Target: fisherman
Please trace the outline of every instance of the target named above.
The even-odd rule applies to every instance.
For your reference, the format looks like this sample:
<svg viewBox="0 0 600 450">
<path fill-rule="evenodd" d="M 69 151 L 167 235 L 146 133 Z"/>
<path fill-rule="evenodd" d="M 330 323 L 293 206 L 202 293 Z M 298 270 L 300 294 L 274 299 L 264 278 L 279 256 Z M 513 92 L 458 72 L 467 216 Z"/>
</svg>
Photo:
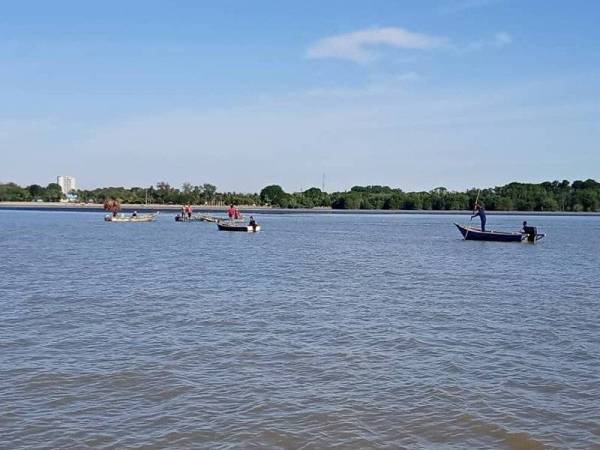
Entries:
<svg viewBox="0 0 600 450">
<path fill-rule="evenodd" d="M 186 209 L 187 211 L 188 220 L 189 219 L 191 219 L 192 215 L 192 208 L 191 204 L 188 204 Z"/>
<path fill-rule="evenodd" d="M 249 221 L 249 226 L 251 226 L 255 232 L 256 230 L 257 224 L 253 216 L 250 216 Z"/>
<path fill-rule="evenodd" d="M 231 204 L 230 207 L 227 212 L 230 221 L 238 217 L 236 217 L 237 215 L 239 218 L 239 213 L 233 204 Z"/>
<path fill-rule="evenodd" d="M 185 219 L 186 213 L 186 205 L 182 205 L 181 210 L 181 215 L 180 213 L 181 219 Z"/>
<path fill-rule="evenodd" d="M 481 223 L 481 232 L 485 232 L 486 217 L 485 210 L 479 203 L 476 203 L 474 208 L 474 212 L 470 219 L 472 219 L 478 216 L 479 216 Z"/>
<path fill-rule="evenodd" d="M 539 239 L 545 235 L 539 235 L 538 236 L 536 227 L 535 227 L 528 225 L 527 221 L 523 221 L 521 233 L 525 235 L 526 235 L 527 239 L 528 242 L 535 243 L 537 239 Z"/>
</svg>

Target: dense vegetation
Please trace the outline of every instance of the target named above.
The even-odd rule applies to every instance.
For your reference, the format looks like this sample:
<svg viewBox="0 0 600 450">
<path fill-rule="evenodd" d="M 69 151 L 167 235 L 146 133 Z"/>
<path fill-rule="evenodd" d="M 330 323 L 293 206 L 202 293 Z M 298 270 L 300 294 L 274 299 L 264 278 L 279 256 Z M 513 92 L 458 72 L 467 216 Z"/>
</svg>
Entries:
<svg viewBox="0 0 600 450">
<path fill-rule="evenodd" d="M 8 183 L 4 184 L 0 183 L 0 201 L 30 201 L 39 200 L 53 202 L 59 201 L 64 197 L 62 193 L 61 188 L 57 183 L 50 183 L 45 187 L 35 184 L 23 188 L 14 183 Z"/>
<path fill-rule="evenodd" d="M 162 181 L 155 186 L 126 188 L 122 187 L 111 187 L 76 191 L 80 201 L 101 203 L 110 198 L 118 199 L 123 203 L 182 204 L 187 203 L 213 205 L 233 204 L 240 205 L 267 205 L 288 208 L 330 207 L 337 209 L 470 210 L 479 192 L 479 200 L 488 210 L 549 211 L 600 211 L 600 183 L 590 179 L 584 181 L 577 180 L 572 183 L 566 180 L 540 183 L 513 183 L 503 186 L 479 190 L 471 189 L 465 192 L 454 192 L 442 187 L 422 192 L 407 192 L 386 186 L 356 186 L 345 192 L 326 193 L 315 187 L 298 193 L 286 193 L 278 184 L 264 187 L 259 194 L 247 194 L 231 192 L 219 193 L 213 184 L 196 185 L 185 183 L 180 190 Z M 63 198 L 59 185 L 52 183 L 46 186 L 32 185 L 23 188 L 13 183 L 0 184 L 0 201 L 57 201 Z"/>
<path fill-rule="evenodd" d="M 567 180 L 535 184 L 527 183 L 511 183 L 504 186 L 479 190 L 474 188 L 465 192 L 452 192 L 443 187 L 439 187 L 430 191 L 416 192 L 406 192 L 386 186 L 355 186 L 348 191 L 329 194 L 315 188 L 299 193 L 287 194 L 278 186 L 267 186 L 260 194 L 263 203 L 289 208 L 304 207 L 310 208 L 323 206 L 338 209 L 436 210 L 471 210 L 479 192 L 479 201 L 489 210 L 516 211 L 568 211 L 572 212 L 587 211 L 600 211 L 600 183 L 589 179 L 571 183 Z"/>
<path fill-rule="evenodd" d="M 126 204 L 171 204 L 220 205 L 233 203 L 239 205 L 260 205 L 260 200 L 257 194 L 244 194 L 232 192 L 221 193 L 217 192 L 217 187 L 211 184 L 195 185 L 184 183 L 180 190 L 165 182 L 160 182 L 155 185 L 146 188 L 140 187 L 127 188 L 119 187 L 99 188 L 92 190 L 81 190 L 77 191 L 79 199 L 85 202 L 91 201 L 100 202 L 110 198 L 115 198 Z"/>
</svg>

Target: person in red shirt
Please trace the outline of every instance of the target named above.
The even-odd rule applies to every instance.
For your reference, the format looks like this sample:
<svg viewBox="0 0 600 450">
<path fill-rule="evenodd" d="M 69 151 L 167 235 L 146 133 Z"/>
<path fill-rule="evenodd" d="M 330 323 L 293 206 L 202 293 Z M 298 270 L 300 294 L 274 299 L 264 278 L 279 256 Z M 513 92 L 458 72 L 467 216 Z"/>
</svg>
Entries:
<svg viewBox="0 0 600 450">
<path fill-rule="evenodd" d="M 232 220 L 239 214 L 233 204 L 231 204 L 230 207 L 227 212 L 228 214 L 229 219 Z"/>
</svg>

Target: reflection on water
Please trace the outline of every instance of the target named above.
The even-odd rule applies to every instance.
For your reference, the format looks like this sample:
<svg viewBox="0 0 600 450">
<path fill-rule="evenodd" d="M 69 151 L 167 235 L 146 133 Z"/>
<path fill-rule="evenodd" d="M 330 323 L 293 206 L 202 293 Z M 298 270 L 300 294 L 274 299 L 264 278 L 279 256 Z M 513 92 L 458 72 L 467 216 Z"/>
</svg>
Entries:
<svg viewBox="0 0 600 450">
<path fill-rule="evenodd" d="M 176 223 L 169 214 L 149 224 L 109 224 L 96 213 L 1 212 L 0 217 L 0 446 L 9 448 L 144 447 L 205 447 L 353 448 L 388 447 L 429 448 L 589 448 L 599 446 L 600 362 L 600 217 L 530 217 L 548 237 L 537 245 L 463 242 L 450 216 L 261 216 L 264 231 L 255 235 L 218 232 L 214 223 Z M 517 229 L 523 218 L 490 216 L 487 227 Z"/>
</svg>

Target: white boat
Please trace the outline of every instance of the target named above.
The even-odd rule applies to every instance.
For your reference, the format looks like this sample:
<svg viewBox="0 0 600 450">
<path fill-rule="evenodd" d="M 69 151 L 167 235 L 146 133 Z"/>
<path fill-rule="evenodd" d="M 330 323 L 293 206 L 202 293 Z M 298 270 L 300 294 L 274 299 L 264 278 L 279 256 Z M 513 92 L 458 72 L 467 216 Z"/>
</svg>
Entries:
<svg viewBox="0 0 600 450">
<path fill-rule="evenodd" d="M 150 213 L 131 215 L 120 214 L 114 215 L 110 214 L 105 216 L 104 220 L 108 222 L 151 222 L 155 221 L 158 216 L 158 212 L 154 213 Z"/>
<path fill-rule="evenodd" d="M 206 222 L 216 223 L 226 219 L 222 217 L 206 215 L 193 215 L 189 218 L 187 215 L 181 216 L 183 215 L 178 215 L 175 217 L 175 221 L 180 222 L 191 222 L 195 221 Z"/>
<path fill-rule="evenodd" d="M 247 232 L 259 232 L 261 228 L 259 224 L 253 225 L 255 226 L 236 223 L 231 223 L 224 221 L 220 221 L 222 222 L 217 222 L 218 229 L 221 231 Z"/>
</svg>

